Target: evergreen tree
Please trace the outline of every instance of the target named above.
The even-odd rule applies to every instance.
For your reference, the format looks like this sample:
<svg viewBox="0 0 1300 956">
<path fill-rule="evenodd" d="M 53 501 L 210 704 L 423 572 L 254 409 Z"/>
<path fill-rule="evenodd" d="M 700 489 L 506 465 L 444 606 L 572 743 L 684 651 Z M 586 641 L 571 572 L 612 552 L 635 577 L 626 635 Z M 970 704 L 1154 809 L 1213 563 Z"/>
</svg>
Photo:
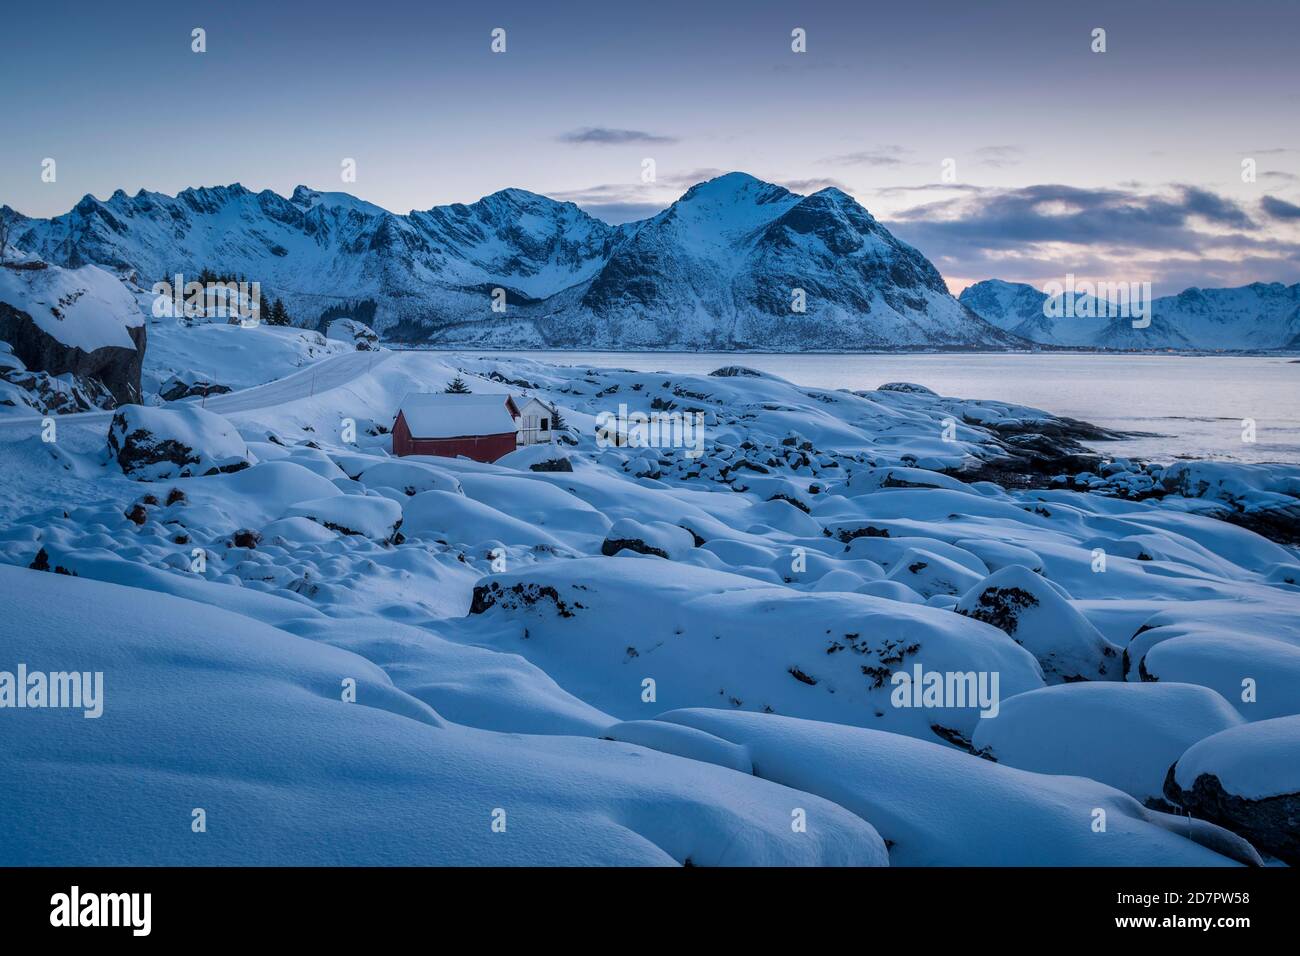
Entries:
<svg viewBox="0 0 1300 956">
<path fill-rule="evenodd" d="M 445 390 L 445 393 L 454 394 L 471 394 L 471 390 L 460 376 L 456 376 Z"/>
<path fill-rule="evenodd" d="M 277 298 L 271 304 L 267 310 L 263 320 L 267 325 L 276 326 L 288 326 L 292 324 L 291 320 L 286 308 L 281 300 Z"/>
</svg>

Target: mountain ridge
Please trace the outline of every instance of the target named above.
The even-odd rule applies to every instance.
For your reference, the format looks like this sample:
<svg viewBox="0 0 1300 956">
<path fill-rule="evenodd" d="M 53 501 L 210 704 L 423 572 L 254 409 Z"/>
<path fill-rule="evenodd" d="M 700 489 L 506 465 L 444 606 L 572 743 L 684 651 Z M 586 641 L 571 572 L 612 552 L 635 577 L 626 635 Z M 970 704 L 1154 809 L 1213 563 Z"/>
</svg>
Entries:
<svg viewBox="0 0 1300 956">
<path fill-rule="evenodd" d="M 375 302 L 374 325 L 391 338 L 442 346 L 840 350 L 894 348 L 1006 348 L 1026 344 L 981 319 L 949 294 L 938 271 L 919 251 L 897 239 L 850 196 L 832 187 L 805 196 L 737 171 L 694 185 L 667 209 L 642 221 L 612 226 L 567 203 L 516 188 L 501 189 L 471 204 L 456 203 L 398 215 L 346 193 L 296 187 L 288 198 L 267 189 L 255 193 L 240 184 L 188 188 L 171 197 L 157 192 L 116 190 L 106 201 L 87 195 L 66 214 L 48 219 L 19 218 L 13 244 L 60 266 L 100 265 L 147 284 L 208 269 L 260 281 L 264 296 L 283 297 L 301 324 L 313 325 L 330 310 L 351 302 Z"/>
<path fill-rule="evenodd" d="M 1195 287 L 1151 300 L 1150 326 L 1138 329 L 1128 317 L 1092 318 L 1077 315 L 1049 317 L 1045 312 L 1050 296 L 1028 284 L 992 279 L 975 283 L 963 290 L 958 299 L 992 324 L 1010 333 L 1042 345 L 1102 349 L 1225 351 L 1253 351 L 1294 350 L 1300 346 L 1300 284 L 1256 282 L 1237 287 L 1206 289 Z M 1076 303 L 1091 299 L 1093 313 L 1099 312 L 1090 296 L 1078 296 Z"/>
</svg>

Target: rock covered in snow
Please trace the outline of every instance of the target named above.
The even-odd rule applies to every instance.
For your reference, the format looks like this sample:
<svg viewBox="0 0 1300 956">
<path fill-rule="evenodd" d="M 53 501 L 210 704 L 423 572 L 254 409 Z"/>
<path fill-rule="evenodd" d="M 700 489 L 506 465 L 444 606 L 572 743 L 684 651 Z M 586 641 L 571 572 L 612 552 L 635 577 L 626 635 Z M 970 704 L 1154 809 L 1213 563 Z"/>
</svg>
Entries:
<svg viewBox="0 0 1300 956">
<path fill-rule="evenodd" d="M 1009 767 L 930 742 L 872 729 L 765 714 L 689 709 L 666 712 L 656 719 L 693 728 L 745 748 L 758 775 L 826 798 L 850 809 L 873 825 L 888 843 L 891 864 L 906 866 L 1076 866 L 1231 865 L 1234 860 L 1258 859 L 1244 842 L 1212 824 L 1191 827 L 1184 819 L 1149 810 L 1127 794 L 1093 780 L 1033 773 Z M 1103 838 L 1091 826 L 1097 808 L 1105 811 L 1107 828 Z"/>
<path fill-rule="evenodd" d="M 230 386 L 208 380 L 208 378 L 190 370 L 183 370 L 174 374 L 163 382 L 159 390 L 159 397 L 167 402 L 178 401 L 184 398 L 195 396 L 203 397 L 228 393 L 232 390 Z"/>
<path fill-rule="evenodd" d="M 345 494 L 296 503 L 286 511 L 284 517 L 305 517 L 344 535 L 360 535 L 376 541 L 390 542 L 395 540 L 403 519 L 402 506 L 389 498 Z"/>
<path fill-rule="evenodd" d="M 131 293 L 114 275 L 90 264 L 76 269 L 64 269 L 31 257 L 15 262 L 0 263 L 0 339 L 6 341 L 27 369 L 99 381 L 119 404 L 141 400 L 141 373 L 147 338 L 144 317 Z"/>
<path fill-rule="evenodd" d="M 601 547 L 602 555 L 613 556 L 625 550 L 666 559 L 679 559 L 695 545 L 691 532 L 665 522 L 642 523 L 629 519 L 620 519 L 610 528 Z"/>
<path fill-rule="evenodd" d="M 350 344 L 358 351 L 376 351 L 379 347 L 379 337 L 370 327 L 356 320 L 349 318 L 338 318 L 329 322 L 326 332 L 326 337 L 333 340 L 340 341 Z"/>
<path fill-rule="evenodd" d="M 69 414 L 100 408 L 113 408 L 117 402 L 99 379 L 79 377 L 68 373 L 57 377 L 45 371 L 28 371 L 24 364 L 13 352 L 10 343 L 0 340 L 0 414 Z"/>
<path fill-rule="evenodd" d="M 1009 765 L 1034 772 L 1088 777 L 1121 789 L 1149 806 L 1165 810 L 1164 785 L 1167 770 L 1194 742 L 1244 722 L 1234 708 L 1212 689 L 1190 684 L 1101 682 L 1091 681 L 1051 686 L 1021 694 L 1004 701 L 996 719 L 981 720 L 971 744 L 977 752 Z"/>
<path fill-rule="evenodd" d="M 498 459 L 495 464 L 502 467 L 539 472 L 573 472 L 573 464 L 563 445 L 558 444 L 540 443 L 522 446 Z"/>
<path fill-rule="evenodd" d="M 234 472 L 249 467 L 255 460 L 234 426 L 221 416 L 197 407 L 157 408 L 129 404 L 117 410 L 112 419 L 107 439 L 109 451 L 127 476 L 143 481 L 155 481 L 176 478 Z"/>
<path fill-rule="evenodd" d="M 657 707 L 704 706 L 786 714 L 870 726 L 934 740 L 967 741 L 980 719 L 981 705 L 976 699 L 927 699 L 918 691 L 895 700 L 897 671 L 911 679 L 918 667 L 924 672 L 997 675 L 997 698 L 1043 686 L 1040 669 L 1030 654 L 997 629 L 942 610 L 854 593 L 806 592 L 675 561 L 589 557 L 489 576 L 476 583 L 470 615 L 462 622 L 462 639 L 527 657 L 571 691 L 623 720 L 644 717 L 643 679 L 655 681 Z M 637 606 L 653 607 L 655 613 L 629 614 Z"/>
<path fill-rule="evenodd" d="M 995 572 L 965 592 L 956 607 L 958 613 L 986 622 L 1003 630 L 1038 658 L 1048 684 L 1082 680 L 1118 680 L 1122 679 L 1120 649 L 1105 638 L 1090 621 L 1071 605 L 1063 590 L 1023 566 L 1012 565 Z"/>
<path fill-rule="evenodd" d="M 1228 728 L 1191 746 L 1170 769 L 1165 785 L 1166 796 L 1193 815 L 1223 825 L 1249 838 L 1258 848 L 1273 855 L 1292 866 L 1300 865 L 1300 714 Z"/>
</svg>

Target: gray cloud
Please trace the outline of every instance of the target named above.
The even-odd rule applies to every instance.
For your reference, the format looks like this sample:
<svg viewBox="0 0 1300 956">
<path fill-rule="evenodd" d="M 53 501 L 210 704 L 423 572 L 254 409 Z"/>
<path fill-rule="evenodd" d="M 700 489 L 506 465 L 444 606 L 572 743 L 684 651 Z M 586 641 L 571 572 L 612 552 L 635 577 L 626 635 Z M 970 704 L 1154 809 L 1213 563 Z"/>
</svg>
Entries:
<svg viewBox="0 0 1300 956">
<path fill-rule="evenodd" d="M 895 145 L 884 145 L 869 149 L 825 158 L 820 162 L 832 165 L 849 166 L 896 167 L 910 161 L 905 158 L 913 151 L 904 147 Z"/>
<path fill-rule="evenodd" d="M 1024 151 L 1020 147 L 1011 145 L 996 145 L 977 148 L 972 152 L 976 165 L 997 168 L 1002 168 L 1020 164 L 1023 160 Z"/>
<path fill-rule="evenodd" d="M 1176 184 L 1158 195 L 1117 188 L 1092 189 L 1048 184 L 1012 189 L 974 188 L 960 195 L 917 205 L 896 215 L 886 226 L 931 258 L 944 275 L 964 278 L 1017 276 L 1022 281 L 1059 278 L 1065 273 L 1149 277 L 1163 295 L 1190 286 L 1231 285 L 1260 280 L 1295 282 L 1300 276 L 1300 243 L 1265 232 L 1241 203 L 1199 187 Z M 1292 204 L 1274 198 L 1271 204 L 1260 203 L 1265 214 L 1292 222 Z"/>
<path fill-rule="evenodd" d="M 667 144 L 678 142 L 677 138 L 638 130 L 604 127 L 583 127 L 562 133 L 558 138 L 561 142 L 582 145 Z"/>
<path fill-rule="evenodd" d="M 810 194 L 826 188 L 836 188 L 848 193 L 852 192 L 850 187 L 838 180 L 831 178 L 810 178 L 806 179 L 783 180 L 776 183 L 793 192 L 803 194 Z"/>
<path fill-rule="evenodd" d="M 1272 196 L 1265 195 L 1260 202 L 1261 207 L 1266 214 L 1275 219 L 1292 221 L 1300 219 L 1300 206 Z"/>
</svg>

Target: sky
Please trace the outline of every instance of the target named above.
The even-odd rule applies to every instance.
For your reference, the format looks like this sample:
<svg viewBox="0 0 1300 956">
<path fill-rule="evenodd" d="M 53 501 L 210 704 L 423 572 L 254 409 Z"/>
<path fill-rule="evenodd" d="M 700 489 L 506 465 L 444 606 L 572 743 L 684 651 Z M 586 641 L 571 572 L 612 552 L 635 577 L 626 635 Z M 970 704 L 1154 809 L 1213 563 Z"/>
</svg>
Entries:
<svg viewBox="0 0 1300 956">
<path fill-rule="evenodd" d="M 388 0 L 53 3 L 8 5 L 1 70 L 0 201 L 30 216 L 61 215 L 83 196 L 234 183 L 289 194 L 297 184 L 349 192 L 397 213 L 474 199 L 509 186 L 571 201 L 610 223 L 642 218 L 667 206 L 695 182 L 738 169 L 802 193 L 837 185 L 935 263 L 953 291 L 991 276 L 1040 286 L 1071 273 L 1082 279 L 1154 282 L 1157 294 L 1256 281 L 1300 282 L 1300 0 L 1140 0 L 1052 3 L 1035 0 L 869 2 L 689 2 L 437 3 Z M 206 52 L 192 50 L 195 28 L 205 30 Z M 792 50 L 795 29 L 805 31 L 805 53 Z M 41 179 L 45 159 L 55 160 L 55 181 Z M 491 50 L 497 28 L 505 31 L 505 52 Z M 1093 52 L 1096 29 L 1105 30 L 1105 52 Z M 355 161 L 356 181 L 341 178 L 348 159 Z M 642 181 L 646 159 L 654 162 L 654 181 Z"/>
</svg>

